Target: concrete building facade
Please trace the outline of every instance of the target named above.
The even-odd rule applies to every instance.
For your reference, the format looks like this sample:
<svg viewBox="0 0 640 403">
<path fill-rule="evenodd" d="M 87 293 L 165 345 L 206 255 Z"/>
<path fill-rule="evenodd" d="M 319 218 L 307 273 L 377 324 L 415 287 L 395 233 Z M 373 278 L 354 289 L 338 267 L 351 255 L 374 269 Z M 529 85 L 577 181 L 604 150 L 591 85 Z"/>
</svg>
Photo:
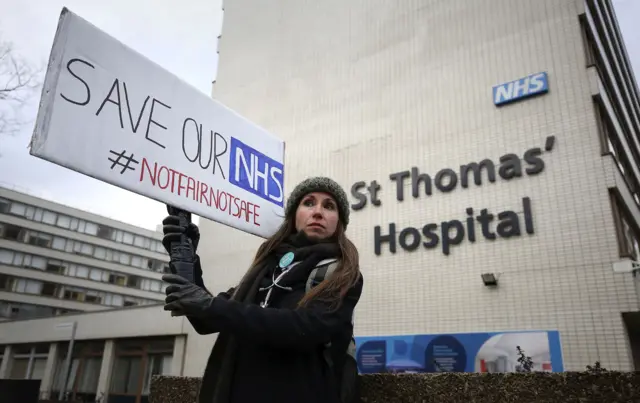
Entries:
<svg viewBox="0 0 640 403">
<path fill-rule="evenodd" d="M 503 332 L 556 332 L 558 343 L 549 341 L 540 369 L 581 370 L 597 361 L 610 370 L 640 369 L 639 340 L 640 284 L 636 276 L 640 251 L 640 169 L 640 105 L 637 87 L 610 1 L 447 0 L 388 2 L 377 0 L 338 2 L 233 0 L 226 3 L 218 75 L 213 94 L 221 102 L 286 140 L 286 189 L 308 176 L 327 175 L 339 181 L 351 195 L 352 217 L 347 233 L 359 249 L 366 287 L 354 319 L 361 352 L 363 340 L 422 335 L 492 334 Z M 76 353 L 95 358 L 89 390 L 137 403 L 145 401 L 144 386 L 148 372 L 200 377 L 215 336 L 198 336 L 182 318 L 171 318 L 157 305 L 0 323 L 0 343 L 4 348 L 0 377 L 5 377 L 17 357 L 41 368 L 42 394 L 55 392 L 56 363 L 70 338 L 68 324 L 77 323 L 75 340 L 85 346 Z M 237 284 L 262 240 L 202 219 L 200 249 L 206 286 L 214 293 Z M 471 369 L 486 371 L 513 370 L 513 345 L 500 362 L 488 360 Z M 396 343 L 387 355 L 400 355 L 406 344 Z M 126 379 L 113 378 L 123 368 L 134 368 Z M 491 338 L 495 351 L 501 343 Z"/>
<path fill-rule="evenodd" d="M 186 333 L 180 320 L 172 322 L 161 310 L 165 286 L 160 277 L 168 270 L 168 256 L 161 243 L 162 233 L 145 229 L 56 203 L 5 187 L 0 188 L 0 378 L 41 380 L 40 395 L 42 399 L 56 399 L 61 391 L 70 393 L 76 398 L 91 398 L 111 392 L 114 398 L 144 399 L 148 392 L 150 376 L 156 373 L 170 373 L 183 370 L 181 357 L 184 353 Z M 71 340 L 74 344 L 65 389 L 66 358 Z"/>
<path fill-rule="evenodd" d="M 162 276 L 168 269 L 168 256 L 161 243 L 162 233 L 140 228 L 12 190 L 0 187 L 0 316 L 2 320 L 41 317 L 73 312 L 94 311 L 118 307 L 154 304 L 164 299 Z"/>
<path fill-rule="evenodd" d="M 237 0 L 225 3 L 225 21 L 219 48 L 220 62 L 213 97 L 286 140 L 286 189 L 308 176 L 328 174 L 352 193 L 352 221 L 347 232 L 359 249 L 366 286 L 354 320 L 358 337 L 541 330 L 558 332 L 561 348 L 556 358 L 565 370 L 580 370 L 598 360 L 608 368 L 627 370 L 639 365 L 637 323 L 640 300 L 632 263 L 638 259 L 640 130 L 638 90 L 610 1 L 552 0 L 526 2 L 510 0 L 382 1 L 280 1 L 265 3 Z M 217 246 L 202 251 L 207 284 L 223 288 L 235 283 L 248 265 L 260 240 L 206 221 L 200 226 L 204 239 Z M 499 279 L 495 287 L 482 274 Z"/>
<path fill-rule="evenodd" d="M 146 306 L 138 306 L 62 315 L 54 317 L 0 322 L 0 379 L 28 379 L 40 381 L 40 399 L 47 401 L 57 401 L 62 390 L 62 396 L 70 399 L 102 402 L 146 403 L 148 399 L 151 376 L 159 374 L 201 376 L 207 355 L 201 353 L 211 348 L 212 338 L 197 337 L 184 318 L 171 318 L 159 304 Z M 71 341 L 71 358 L 67 368 L 67 358 Z M 207 343 L 203 348 L 198 346 L 199 341 Z M 190 346 L 185 345 L 189 338 Z"/>
</svg>

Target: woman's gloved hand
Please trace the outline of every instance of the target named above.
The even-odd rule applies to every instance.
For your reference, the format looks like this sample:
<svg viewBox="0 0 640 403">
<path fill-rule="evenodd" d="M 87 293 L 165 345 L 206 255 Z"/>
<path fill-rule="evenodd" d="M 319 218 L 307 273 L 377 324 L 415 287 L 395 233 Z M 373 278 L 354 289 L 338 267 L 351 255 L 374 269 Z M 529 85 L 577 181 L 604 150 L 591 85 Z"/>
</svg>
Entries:
<svg viewBox="0 0 640 403">
<path fill-rule="evenodd" d="M 180 242 L 180 237 L 183 233 L 191 240 L 193 247 L 194 253 L 196 252 L 200 238 L 199 228 L 195 224 L 191 223 L 185 228 L 185 227 L 180 226 L 179 217 L 174 215 L 169 215 L 162 221 L 164 238 L 163 238 L 162 243 L 167 253 L 171 254 L 171 242 Z"/>
<path fill-rule="evenodd" d="M 184 316 L 201 317 L 211 305 L 213 298 L 211 294 L 201 287 L 188 281 L 179 275 L 173 274 L 164 274 L 161 279 L 169 284 L 165 291 L 166 296 L 164 310 L 172 312 L 172 316 Z"/>
</svg>

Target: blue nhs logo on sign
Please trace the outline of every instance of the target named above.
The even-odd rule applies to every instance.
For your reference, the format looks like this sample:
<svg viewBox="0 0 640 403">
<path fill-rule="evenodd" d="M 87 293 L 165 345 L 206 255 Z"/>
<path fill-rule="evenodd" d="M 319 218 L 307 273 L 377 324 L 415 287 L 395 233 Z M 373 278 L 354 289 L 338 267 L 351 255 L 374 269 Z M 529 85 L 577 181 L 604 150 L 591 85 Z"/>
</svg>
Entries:
<svg viewBox="0 0 640 403">
<path fill-rule="evenodd" d="M 283 183 L 284 170 L 283 165 L 231 136 L 230 149 L 230 169 L 229 182 L 245 190 L 277 205 L 283 207 L 284 200 Z"/>
<path fill-rule="evenodd" d="M 548 78 L 546 72 L 540 72 L 520 79 L 498 85 L 493 87 L 493 100 L 495 105 L 501 105 L 538 95 L 548 92 Z"/>
</svg>

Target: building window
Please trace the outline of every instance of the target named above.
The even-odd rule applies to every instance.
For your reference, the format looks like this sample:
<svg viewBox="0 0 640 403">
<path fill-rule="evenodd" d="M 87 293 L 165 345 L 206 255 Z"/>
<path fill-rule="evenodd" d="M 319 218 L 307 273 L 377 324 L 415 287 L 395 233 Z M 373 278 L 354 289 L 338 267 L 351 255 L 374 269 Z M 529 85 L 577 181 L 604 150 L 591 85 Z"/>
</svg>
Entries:
<svg viewBox="0 0 640 403">
<path fill-rule="evenodd" d="M 105 248 L 96 246 L 94 249 L 94 256 L 96 259 L 105 260 L 106 260 L 107 256 L 107 253 Z"/>
<path fill-rule="evenodd" d="M 9 376 L 10 379 L 32 379 L 37 380 L 42 379 L 49 350 L 48 344 L 38 344 L 34 345 L 19 345 L 15 346 L 15 353 L 11 365 Z"/>
<path fill-rule="evenodd" d="M 0 224 L 0 236 L 9 240 L 26 243 L 34 246 L 47 248 L 89 256 L 93 257 L 100 260 L 111 261 L 121 264 L 138 268 L 144 268 L 148 266 L 148 259 L 140 256 L 119 252 L 99 246 L 95 246 L 84 242 L 72 240 L 40 232 L 28 230 L 21 227 L 9 224 Z"/>
<path fill-rule="evenodd" d="M 165 273 L 170 273 L 169 266 L 169 264 L 161 261 L 155 260 L 150 260 L 148 265 L 149 269 L 150 269 L 156 272 Z"/>
<path fill-rule="evenodd" d="M 132 298 L 127 298 L 125 297 L 123 306 L 126 307 L 128 307 L 137 306 L 139 302 Z"/>
<path fill-rule="evenodd" d="M 56 225 L 59 227 L 63 228 L 68 229 L 71 227 L 71 218 L 65 215 L 59 215 L 57 221 Z"/>
<path fill-rule="evenodd" d="M 84 232 L 85 234 L 90 235 L 97 236 L 98 230 L 98 225 L 94 223 L 88 222 L 87 221 L 85 227 Z"/>
<path fill-rule="evenodd" d="M 127 279 L 127 287 L 144 289 L 142 286 L 143 282 L 145 281 L 134 275 L 129 275 Z"/>
<path fill-rule="evenodd" d="M 117 341 L 115 364 L 110 388 L 109 401 L 118 402 L 125 401 L 139 403 L 146 403 L 148 399 L 150 380 L 153 375 L 165 375 L 170 373 L 173 353 L 173 338 L 164 338 L 160 339 L 138 339 Z"/>
<path fill-rule="evenodd" d="M 131 263 L 131 255 L 124 253 L 120 253 L 119 258 L 119 263 L 125 265 L 130 265 Z"/>
<path fill-rule="evenodd" d="M 2 237 L 8 240 L 20 242 L 23 242 L 26 232 L 23 228 L 15 225 L 3 223 Z"/>
<path fill-rule="evenodd" d="M 137 235 L 124 231 L 111 228 L 107 226 L 71 217 L 67 215 L 17 202 L 4 199 L 0 199 L 0 213 L 5 214 L 11 214 L 31 220 L 85 234 L 98 237 L 116 242 L 135 246 L 139 248 L 162 253 L 166 253 L 160 242 L 141 235 Z"/>
<path fill-rule="evenodd" d="M 51 225 L 55 225 L 57 220 L 57 214 L 47 210 L 45 210 L 43 214 L 42 221 L 45 224 Z"/>
<path fill-rule="evenodd" d="M 0 290 L 5 291 L 12 291 L 13 289 L 13 277 L 4 274 L 0 274 Z"/>
<path fill-rule="evenodd" d="M 27 239 L 26 243 L 39 247 L 50 248 L 52 244 L 53 238 L 51 235 L 45 234 L 29 231 L 27 235 Z"/>
<path fill-rule="evenodd" d="M 26 213 L 26 205 L 16 202 L 12 202 L 9 209 L 9 213 L 14 215 L 24 217 Z"/>
<path fill-rule="evenodd" d="M 123 243 L 131 245 L 133 242 L 134 237 L 132 234 L 125 232 L 124 235 Z"/>
<path fill-rule="evenodd" d="M 161 292 L 163 283 L 161 281 L 149 279 L 137 279 L 137 288 L 139 288 L 146 291 Z"/>
<path fill-rule="evenodd" d="M 611 155 L 624 179 L 626 184 L 636 203 L 640 207 L 640 186 L 633 172 L 630 158 L 634 158 L 626 153 L 622 144 L 619 139 L 612 121 L 603 104 L 601 99 L 597 99 L 595 103 L 595 113 L 603 155 Z"/>
<path fill-rule="evenodd" d="M 133 245 L 137 247 L 142 248 L 144 247 L 144 238 L 141 236 L 136 235 L 134 236 Z"/>
<path fill-rule="evenodd" d="M 110 276 L 109 274 L 109 283 L 117 285 L 124 286 L 126 283 L 126 277 L 122 275 L 111 274 Z"/>
<path fill-rule="evenodd" d="M 10 203 L 8 200 L 0 198 L 0 214 L 5 214 L 9 213 L 10 209 Z"/>
<path fill-rule="evenodd" d="M 108 270 L 80 265 L 63 261 L 53 259 L 49 259 L 39 256 L 19 253 L 4 249 L 0 249 L 0 264 L 10 265 L 20 267 L 31 268 L 44 271 L 51 273 L 86 279 L 97 282 L 109 283 L 125 287 L 129 287 L 136 288 L 147 291 L 156 291 L 161 283 L 157 280 L 144 278 L 137 276 L 128 276 L 121 273 L 113 272 Z M 146 284 L 153 284 L 147 287 Z M 118 306 L 122 306 L 121 302 Z"/>
<path fill-rule="evenodd" d="M 106 305 L 115 306 L 123 306 L 123 299 L 122 295 L 114 294 L 109 294 L 106 296 L 105 303 Z"/>
<path fill-rule="evenodd" d="M 66 239 L 65 238 L 57 237 L 57 236 L 53 238 L 52 244 L 52 248 L 58 250 L 63 251 L 65 248 L 66 243 Z"/>
<path fill-rule="evenodd" d="M 113 379 L 111 387 L 111 394 L 116 395 L 137 395 L 140 390 L 140 382 L 142 378 L 142 358 L 138 356 L 121 356 L 116 359 L 114 370 Z"/>
<path fill-rule="evenodd" d="M 42 257 L 36 256 L 25 256 L 25 260 L 24 267 L 26 268 L 30 268 L 44 271 L 46 268 L 46 259 Z"/>
<path fill-rule="evenodd" d="M 14 256 L 13 252 L 7 250 L 1 249 L 0 250 L 0 264 L 11 265 L 13 264 Z"/>
<path fill-rule="evenodd" d="M 60 287 L 59 285 L 53 283 L 47 282 L 46 281 L 43 285 L 41 295 L 49 297 L 58 298 Z"/>
<path fill-rule="evenodd" d="M 68 300 L 78 302 L 98 304 L 109 306 L 135 306 L 156 303 L 157 301 L 127 296 L 89 289 L 81 287 L 73 287 L 66 285 L 23 278 L 0 274 L 0 291 L 6 291 Z M 126 283 L 126 277 L 117 277 L 112 280 L 120 283 L 123 287 Z M 56 313 L 53 311 L 48 313 L 52 315 Z"/>
<path fill-rule="evenodd" d="M 64 299 L 69 300 L 83 302 L 84 300 L 84 294 L 81 290 L 75 289 L 71 288 L 73 289 L 65 289 L 63 296 Z"/>
<path fill-rule="evenodd" d="M 89 279 L 96 281 L 102 282 L 103 274 L 104 274 L 102 270 L 98 269 L 90 269 L 89 274 Z"/>
<path fill-rule="evenodd" d="M 42 290 L 42 285 L 43 285 L 41 281 L 32 280 L 28 279 L 19 278 L 15 280 L 14 285 L 13 291 L 19 293 L 31 294 L 40 295 Z"/>
<path fill-rule="evenodd" d="M 41 222 L 43 217 L 44 210 L 41 208 L 36 208 L 35 211 L 33 220 L 39 222 Z"/>
<path fill-rule="evenodd" d="M 640 231 L 635 226 L 630 218 L 630 215 L 626 209 L 617 191 L 613 190 L 610 193 L 610 197 L 616 230 L 620 257 L 625 257 L 630 258 L 636 261 L 640 261 Z"/>
<path fill-rule="evenodd" d="M 160 253 L 167 253 L 162 243 L 158 241 L 153 241 L 154 249 L 156 251 Z"/>
<path fill-rule="evenodd" d="M 148 396 L 150 392 L 150 385 L 152 376 L 157 375 L 163 375 L 170 374 L 172 362 L 172 354 L 165 354 L 157 353 L 159 354 L 150 353 L 148 359 L 144 381 L 143 389 L 141 394 Z"/>
<path fill-rule="evenodd" d="M 76 266 L 76 277 L 83 278 L 88 278 L 89 272 L 89 268 L 88 268 L 84 266 Z"/>
<path fill-rule="evenodd" d="M 92 397 L 97 391 L 102 361 L 102 357 L 87 357 L 82 364 L 81 372 L 76 385 L 76 393 L 87 394 Z"/>
<path fill-rule="evenodd" d="M 104 346 L 104 342 L 100 341 L 91 342 L 81 341 L 74 345 L 72 355 L 71 366 L 66 387 L 63 388 L 65 363 L 68 347 L 68 343 L 64 343 L 59 346 L 58 350 L 62 352 L 57 360 L 54 375 L 54 380 L 52 390 L 52 396 L 57 396 L 60 390 L 64 389 L 70 401 L 94 401 L 98 386 Z"/>
<path fill-rule="evenodd" d="M 138 256 L 132 256 L 131 259 L 131 266 L 136 267 L 144 267 L 143 265 L 142 258 Z"/>
<path fill-rule="evenodd" d="M 102 304 L 102 297 L 96 292 L 88 291 L 85 297 L 85 302 L 90 303 L 98 304 Z"/>
<path fill-rule="evenodd" d="M 624 230 L 626 245 L 629 252 L 634 260 L 638 261 L 640 256 L 639 238 L 629 224 L 625 221 L 623 221 Z"/>
<path fill-rule="evenodd" d="M 7 319 L 30 319 L 48 317 L 55 315 L 55 308 L 38 305 L 4 301 L 0 301 L 0 317 Z"/>
<path fill-rule="evenodd" d="M 11 365 L 11 370 L 9 375 L 9 379 L 26 379 L 27 371 L 29 360 L 28 358 L 23 358 L 14 356 Z"/>
<path fill-rule="evenodd" d="M 29 220 L 34 220 L 36 209 L 36 208 L 31 206 L 27 206 L 26 211 L 25 218 L 27 218 Z"/>
<path fill-rule="evenodd" d="M 580 16 L 580 25 L 585 55 L 586 66 L 589 67 L 595 65 L 595 44 L 588 31 L 586 17 L 584 16 Z"/>
<path fill-rule="evenodd" d="M 104 239 L 109 240 L 115 240 L 111 238 L 114 231 L 112 228 L 103 225 L 99 225 L 97 231 L 97 236 Z"/>
</svg>

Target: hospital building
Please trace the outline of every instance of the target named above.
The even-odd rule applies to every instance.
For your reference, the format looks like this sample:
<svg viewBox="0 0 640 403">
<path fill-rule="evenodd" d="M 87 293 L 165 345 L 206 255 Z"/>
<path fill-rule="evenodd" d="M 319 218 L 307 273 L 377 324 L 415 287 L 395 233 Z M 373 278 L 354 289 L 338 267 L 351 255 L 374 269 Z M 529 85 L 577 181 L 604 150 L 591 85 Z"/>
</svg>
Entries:
<svg viewBox="0 0 640 403">
<path fill-rule="evenodd" d="M 352 211 L 347 233 L 359 249 L 365 288 L 354 317 L 361 371 L 431 372 L 437 370 L 500 372 L 518 370 L 517 346 L 521 346 L 540 371 L 580 371 L 597 361 L 611 371 L 640 369 L 640 95 L 611 0 L 526 1 L 507 0 L 361 1 L 274 1 L 228 0 L 224 5 L 224 23 L 218 45 L 219 65 L 211 96 L 286 141 L 285 186 L 288 191 L 306 176 L 331 176 L 349 192 Z M 135 299 L 136 305 L 100 307 L 62 297 L 32 295 L 27 303 L 54 307 L 56 317 L 10 318 L 0 323 L 1 377 L 41 378 L 40 395 L 48 398 L 61 389 L 56 373 L 74 330 L 73 373 L 65 388 L 79 394 L 105 396 L 105 403 L 145 403 L 149 374 L 201 376 L 215 336 L 198 336 L 184 319 L 170 317 L 161 307 L 162 293 L 104 282 L 91 283 L 99 292 Z M 245 271 L 262 239 L 201 219 L 201 251 L 205 283 L 214 293 L 234 285 Z M 65 236 L 95 246 L 118 243 L 92 235 L 74 234 L 51 223 L 29 222 L 0 207 L 0 221 L 53 236 Z M 39 280 L 47 271 L 0 264 L 0 274 Z M 164 261 L 156 252 L 127 246 L 128 254 Z M 139 266 L 135 271 L 140 278 L 159 279 L 154 270 Z M 121 271 L 93 256 L 97 269 Z M 161 235 L 130 230 L 157 242 Z M 26 253 L 39 246 L 19 244 Z M 5 305 L 11 292 L 0 290 Z M 0 248 L 12 242 L 2 236 Z"/>
</svg>

